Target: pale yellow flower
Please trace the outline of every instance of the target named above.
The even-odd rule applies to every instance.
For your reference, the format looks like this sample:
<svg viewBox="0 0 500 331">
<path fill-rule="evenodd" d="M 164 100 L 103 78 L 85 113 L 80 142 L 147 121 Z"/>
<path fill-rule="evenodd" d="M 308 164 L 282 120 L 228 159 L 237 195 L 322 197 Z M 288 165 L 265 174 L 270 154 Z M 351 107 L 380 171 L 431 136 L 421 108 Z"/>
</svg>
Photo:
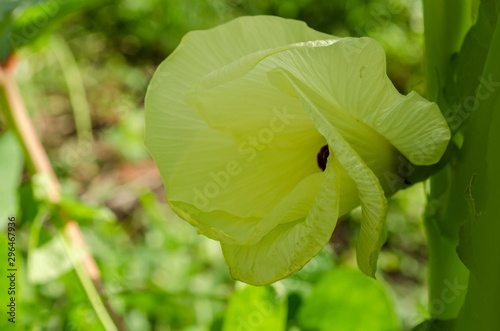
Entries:
<svg viewBox="0 0 500 331">
<path fill-rule="evenodd" d="M 361 204 L 362 222 L 357 245 L 357 258 L 360 269 L 372 277 L 375 273 L 378 254 L 385 235 L 386 198 L 399 184 L 387 181 L 387 174 L 398 175 L 398 164 L 405 158 L 414 164 L 425 165 L 436 163 L 442 155 L 450 137 L 449 129 L 437 106 L 413 92 L 406 96 L 399 94 L 386 75 L 385 52 L 375 40 L 368 38 L 339 38 L 310 29 L 302 22 L 268 16 L 242 17 L 212 29 L 187 33 L 175 51 L 160 65 L 150 85 L 146 100 L 146 144 L 161 172 L 169 205 L 179 216 L 198 228 L 199 232 L 221 243 L 225 259 L 234 278 L 255 285 L 271 283 L 296 272 L 326 245 L 340 216 Z"/>
</svg>

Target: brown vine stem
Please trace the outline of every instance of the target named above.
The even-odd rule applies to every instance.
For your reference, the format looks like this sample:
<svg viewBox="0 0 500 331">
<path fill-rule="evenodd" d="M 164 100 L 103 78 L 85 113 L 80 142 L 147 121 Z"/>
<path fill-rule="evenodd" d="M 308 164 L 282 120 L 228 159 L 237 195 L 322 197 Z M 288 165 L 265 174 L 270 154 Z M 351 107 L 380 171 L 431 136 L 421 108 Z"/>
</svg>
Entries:
<svg viewBox="0 0 500 331">
<path fill-rule="evenodd" d="M 45 151 L 38 137 L 32 122 L 28 114 L 20 93 L 14 75 L 15 59 L 12 55 L 6 62 L 4 66 L 0 66 L 0 106 L 10 127 L 16 134 L 23 148 L 28 169 L 32 175 L 42 176 L 48 178 L 46 190 L 48 202 L 57 206 L 61 201 L 60 185 Z M 64 235 L 67 239 L 67 251 L 73 263 L 78 276 L 97 314 L 106 330 L 126 330 L 126 326 L 119 314 L 115 312 L 106 297 L 99 269 L 85 242 L 78 223 L 68 217 L 62 209 L 58 208 L 60 216 L 64 223 Z M 81 257 L 76 258 L 74 252 L 76 250 L 84 253 Z"/>
</svg>

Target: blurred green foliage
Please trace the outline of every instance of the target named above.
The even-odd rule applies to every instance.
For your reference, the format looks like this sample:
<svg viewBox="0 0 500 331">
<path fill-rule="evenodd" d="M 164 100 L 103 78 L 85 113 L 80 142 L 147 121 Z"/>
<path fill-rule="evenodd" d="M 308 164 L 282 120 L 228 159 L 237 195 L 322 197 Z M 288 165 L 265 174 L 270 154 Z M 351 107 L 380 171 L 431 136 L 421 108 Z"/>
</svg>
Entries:
<svg viewBox="0 0 500 331">
<path fill-rule="evenodd" d="M 15 136 L 12 132 L 8 132 L 0 136 L 0 155 L 8 155 L 9 157 L 0 159 L 0 181 L 2 184 L 0 187 L 0 196 L 4 197 L 0 201 L 0 228 L 5 228 L 9 216 L 14 214 L 17 208 L 18 202 L 16 191 L 21 178 L 23 166 L 23 152 Z"/>
<path fill-rule="evenodd" d="M 63 204 L 78 222 L 102 273 L 105 289 L 111 303 L 124 318 L 130 330 L 144 331 L 149 330 L 323 330 L 325 325 L 338 322 L 348 304 L 350 313 L 371 314 L 365 320 L 352 318 L 335 330 L 384 330 L 407 329 L 427 318 L 425 290 L 426 258 L 425 238 L 421 222 L 425 201 L 424 185 L 419 185 L 398 194 L 390 202 L 388 218 L 388 240 L 381 253 L 379 283 L 365 278 L 357 271 L 346 269 L 355 266 L 355 241 L 359 225 L 359 210 L 354 211 L 339 223 L 330 244 L 297 274 L 272 286 L 259 288 L 245 287 L 231 279 L 217 243 L 197 234 L 194 229 L 170 211 L 165 201 L 160 177 L 143 144 L 143 100 L 148 83 L 157 65 L 173 51 L 185 33 L 191 30 L 210 28 L 238 16 L 267 14 L 304 20 L 314 29 L 341 36 L 370 36 L 376 38 L 387 50 L 389 74 L 398 89 L 404 92 L 414 89 L 423 94 L 423 27 L 420 1 L 344 0 L 335 1 L 189 0 L 123 0 L 108 2 L 90 2 L 56 29 L 57 23 L 35 43 L 19 50 L 17 77 L 25 101 L 60 181 L 65 197 Z M 51 213 L 37 197 L 36 188 L 24 180 L 19 188 L 18 232 L 19 270 L 20 306 L 18 328 L 29 330 L 98 330 L 102 327 L 73 269 L 69 268 L 55 228 L 51 222 Z M 83 96 L 88 104 L 90 128 L 78 124 L 85 116 L 77 112 L 71 100 L 82 96 L 80 85 L 84 87 Z M 74 61 L 79 77 L 64 77 Z M 27 24 L 39 6 L 23 14 Z M 62 62 L 59 56 L 67 47 L 69 51 Z M 4 303 L 6 294 L 1 292 L 0 299 Z M 18 31 L 21 25 L 8 27 Z"/>
<path fill-rule="evenodd" d="M 398 330 L 399 326 L 390 301 L 381 285 L 374 280 L 366 277 L 358 271 L 345 269 L 338 267 L 327 274 L 316 284 L 312 293 L 305 301 L 299 312 L 299 319 L 304 327 L 311 329 L 331 330 L 332 326 L 342 330 L 350 330 L 354 329 L 361 330 Z"/>
</svg>

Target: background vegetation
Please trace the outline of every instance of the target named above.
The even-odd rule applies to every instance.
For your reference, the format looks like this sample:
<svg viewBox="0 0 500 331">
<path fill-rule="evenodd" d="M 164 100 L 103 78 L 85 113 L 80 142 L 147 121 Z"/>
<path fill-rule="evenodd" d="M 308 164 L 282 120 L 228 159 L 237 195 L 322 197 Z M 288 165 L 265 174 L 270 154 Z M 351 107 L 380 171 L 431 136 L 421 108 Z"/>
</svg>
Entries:
<svg viewBox="0 0 500 331">
<path fill-rule="evenodd" d="M 16 17 L 20 23 L 2 28 L 1 60 L 5 65 L 9 33 L 19 31 L 23 37 L 30 20 L 37 17 L 37 10 L 48 12 L 50 3 L 60 7 L 49 23 L 36 25 L 36 36 L 20 39 L 19 43 L 30 42 L 17 52 L 16 78 L 25 103 L 60 183 L 63 197 L 61 204 L 77 222 L 102 274 L 103 292 L 116 312 L 122 316 L 129 330 L 332 330 L 332 324 L 338 330 L 406 330 L 429 318 L 427 291 L 427 251 L 423 221 L 428 185 L 420 184 L 397 194 L 390 201 L 388 217 L 388 238 L 380 256 L 378 282 L 365 278 L 356 268 L 354 250 L 361 212 L 357 209 L 340 221 L 329 245 L 302 270 L 294 276 L 267 287 L 254 288 L 232 281 L 217 243 L 196 234 L 196 230 L 168 210 L 159 173 L 144 146 L 144 95 L 156 66 L 172 52 L 187 31 L 212 27 L 242 15 L 275 15 L 302 20 L 315 29 L 339 36 L 370 36 L 379 41 L 387 51 L 389 76 L 402 94 L 414 90 L 425 96 L 422 1 L 342 0 L 249 0 L 194 0 L 88 1 L 83 6 L 76 1 L 52 1 L 25 10 L 27 2 L 1 2 L 0 15 Z M 31 178 L 23 169 L 20 148 L 7 131 L 7 120 L 1 119 L 0 126 L 1 227 L 5 234 L 7 215 L 17 214 L 18 300 L 17 328 L 31 330 L 98 330 L 105 329 L 76 270 L 72 265 L 56 214 L 43 197 L 44 181 Z M 2 286 L 0 302 L 7 302 L 8 298 Z M 10 327 L 2 316 L 0 328 Z M 0 246 L 6 246 L 6 236 L 2 236 Z"/>
</svg>

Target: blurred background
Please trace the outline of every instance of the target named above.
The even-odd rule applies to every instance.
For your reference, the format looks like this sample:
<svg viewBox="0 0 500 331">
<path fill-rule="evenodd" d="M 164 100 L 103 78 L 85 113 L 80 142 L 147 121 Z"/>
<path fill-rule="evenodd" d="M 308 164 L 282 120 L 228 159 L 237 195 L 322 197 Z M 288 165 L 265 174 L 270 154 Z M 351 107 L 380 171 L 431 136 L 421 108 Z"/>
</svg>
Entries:
<svg viewBox="0 0 500 331">
<path fill-rule="evenodd" d="M 426 246 L 422 221 L 425 204 L 425 186 L 421 184 L 395 195 L 390 201 L 388 219 L 388 239 L 381 253 L 377 281 L 366 278 L 356 269 L 355 246 L 361 212 L 357 209 L 339 222 L 329 245 L 299 273 L 272 286 L 253 288 L 231 280 L 218 243 L 197 234 L 195 229 L 180 219 L 168 209 L 160 176 L 144 145 L 144 95 L 155 69 L 175 48 L 187 31 L 213 27 L 242 15 L 274 15 L 302 20 L 314 29 L 339 36 L 370 36 L 380 42 L 387 51 L 388 75 L 403 94 L 415 90 L 424 96 L 423 60 L 423 23 L 420 0 L 270 0 L 140 0 L 92 1 L 59 21 L 33 43 L 17 52 L 16 78 L 25 103 L 61 185 L 65 200 L 77 221 L 101 271 L 105 291 L 110 303 L 123 318 L 130 330 L 367 330 L 406 330 L 428 318 L 426 296 Z M 17 191 L 19 199 L 17 247 L 20 261 L 18 328 L 30 330 L 99 330 L 103 328 L 74 270 L 51 229 L 51 217 L 41 209 L 29 177 L 25 174 Z M 7 128 L 3 118 L 0 123 L 2 134 Z"/>
</svg>

